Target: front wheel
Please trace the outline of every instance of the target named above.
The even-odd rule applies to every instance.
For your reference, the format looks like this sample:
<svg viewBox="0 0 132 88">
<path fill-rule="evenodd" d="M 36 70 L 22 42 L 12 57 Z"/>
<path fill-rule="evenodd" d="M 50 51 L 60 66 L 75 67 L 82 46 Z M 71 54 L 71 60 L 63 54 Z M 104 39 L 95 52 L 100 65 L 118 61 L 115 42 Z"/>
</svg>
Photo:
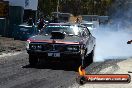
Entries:
<svg viewBox="0 0 132 88">
<path fill-rule="evenodd" d="M 76 78 L 77 83 L 81 85 L 85 84 L 87 81 L 85 77 L 81 76 L 77 77 L 79 78 Z"/>
<path fill-rule="evenodd" d="M 94 55 L 95 51 L 95 47 L 94 47 L 90 54 L 86 57 L 86 61 L 90 64 L 93 63 Z"/>
<path fill-rule="evenodd" d="M 36 66 L 38 62 L 38 58 L 34 55 L 30 55 L 29 53 L 29 64 L 32 66 Z"/>
<path fill-rule="evenodd" d="M 80 59 L 77 60 L 77 65 L 78 67 L 81 66 L 85 68 L 86 67 L 86 63 L 85 56 L 83 54 L 80 58 Z"/>
</svg>

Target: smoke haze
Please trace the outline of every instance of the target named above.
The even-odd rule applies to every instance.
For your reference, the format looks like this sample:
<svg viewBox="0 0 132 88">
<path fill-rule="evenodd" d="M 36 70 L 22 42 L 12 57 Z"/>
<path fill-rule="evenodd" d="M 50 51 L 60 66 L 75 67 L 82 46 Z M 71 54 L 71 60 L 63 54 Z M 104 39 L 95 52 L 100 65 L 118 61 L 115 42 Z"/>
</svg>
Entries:
<svg viewBox="0 0 132 88">
<path fill-rule="evenodd" d="M 100 29 L 101 30 L 98 30 L 94 32 L 94 36 L 96 37 L 96 45 L 95 56 L 94 61 L 102 61 L 106 59 L 119 59 L 127 57 L 131 57 L 132 55 L 132 44 L 127 44 L 127 41 L 132 39 L 132 34 L 128 32 L 124 31 L 110 31 L 110 29 L 109 29 L 106 31 L 104 31 Z M 107 29 L 106 27 L 105 30 Z"/>
<path fill-rule="evenodd" d="M 132 40 L 132 8 L 131 10 L 132 5 L 131 0 L 125 0 L 119 1 L 121 3 L 116 3 L 119 0 L 116 0 L 115 4 L 114 3 L 112 8 L 111 6 L 110 14 L 111 13 L 110 17 L 110 21 L 109 23 L 105 25 L 101 25 L 97 30 L 95 30 L 92 32 L 93 34 L 96 38 L 96 44 L 95 57 L 94 61 L 102 61 L 108 59 L 122 59 L 120 58 L 126 59 L 130 57 L 132 57 L 132 44 L 127 44 L 128 39 L 129 40 Z"/>
</svg>

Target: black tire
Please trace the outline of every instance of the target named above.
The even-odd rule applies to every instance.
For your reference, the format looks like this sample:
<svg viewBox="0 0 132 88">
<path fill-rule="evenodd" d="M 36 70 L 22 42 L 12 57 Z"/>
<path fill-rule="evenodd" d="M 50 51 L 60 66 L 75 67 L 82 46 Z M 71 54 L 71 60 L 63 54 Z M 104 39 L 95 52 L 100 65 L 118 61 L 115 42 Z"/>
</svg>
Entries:
<svg viewBox="0 0 132 88">
<path fill-rule="evenodd" d="M 87 60 L 88 60 L 89 63 L 93 63 L 93 61 L 94 51 L 92 51 L 89 55 Z"/>
<path fill-rule="evenodd" d="M 33 55 L 30 55 L 29 53 L 29 64 L 32 66 L 36 66 L 38 62 L 38 60 L 37 56 Z"/>
<path fill-rule="evenodd" d="M 77 65 L 76 63 L 78 69 L 79 66 L 83 66 L 85 69 L 86 65 L 86 61 L 84 56 L 80 57 L 77 61 Z M 83 58 L 85 59 L 82 59 Z"/>
<path fill-rule="evenodd" d="M 95 48 L 94 46 L 94 48 L 90 54 L 86 57 L 86 62 L 89 64 L 93 63 L 94 56 Z"/>
<path fill-rule="evenodd" d="M 76 82 L 81 85 L 85 84 L 87 81 L 85 77 L 81 76 L 80 75 L 77 79 L 76 77 Z"/>
</svg>

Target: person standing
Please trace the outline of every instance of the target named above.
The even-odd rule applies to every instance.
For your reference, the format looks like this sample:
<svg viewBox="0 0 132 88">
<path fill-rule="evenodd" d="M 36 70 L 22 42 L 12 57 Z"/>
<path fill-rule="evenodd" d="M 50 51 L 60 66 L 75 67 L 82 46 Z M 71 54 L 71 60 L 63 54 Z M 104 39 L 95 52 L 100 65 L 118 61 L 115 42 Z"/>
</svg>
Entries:
<svg viewBox="0 0 132 88">
<path fill-rule="evenodd" d="M 28 20 L 27 24 L 30 26 L 34 25 L 33 20 L 30 16 L 30 18 Z"/>
<path fill-rule="evenodd" d="M 40 18 L 40 20 L 38 24 L 38 29 L 41 30 L 43 28 L 44 24 L 44 19 L 42 18 Z"/>
</svg>

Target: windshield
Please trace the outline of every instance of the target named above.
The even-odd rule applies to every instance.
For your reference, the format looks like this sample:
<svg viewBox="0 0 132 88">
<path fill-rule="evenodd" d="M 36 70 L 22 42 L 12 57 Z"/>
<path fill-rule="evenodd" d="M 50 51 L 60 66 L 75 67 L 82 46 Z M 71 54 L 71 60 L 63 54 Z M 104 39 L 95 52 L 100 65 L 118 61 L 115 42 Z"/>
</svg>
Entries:
<svg viewBox="0 0 132 88">
<path fill-rule="evenodd" d="M 78 34 L 82 31 L 78 28 L 80 27 L 70 26 L 47 26 L 43 31 L 41 34 L 45 34 L 49 35 L 53 32 L 51 31 L 59 31 L 67 35 L 80 35 Z"/>
</svg>

